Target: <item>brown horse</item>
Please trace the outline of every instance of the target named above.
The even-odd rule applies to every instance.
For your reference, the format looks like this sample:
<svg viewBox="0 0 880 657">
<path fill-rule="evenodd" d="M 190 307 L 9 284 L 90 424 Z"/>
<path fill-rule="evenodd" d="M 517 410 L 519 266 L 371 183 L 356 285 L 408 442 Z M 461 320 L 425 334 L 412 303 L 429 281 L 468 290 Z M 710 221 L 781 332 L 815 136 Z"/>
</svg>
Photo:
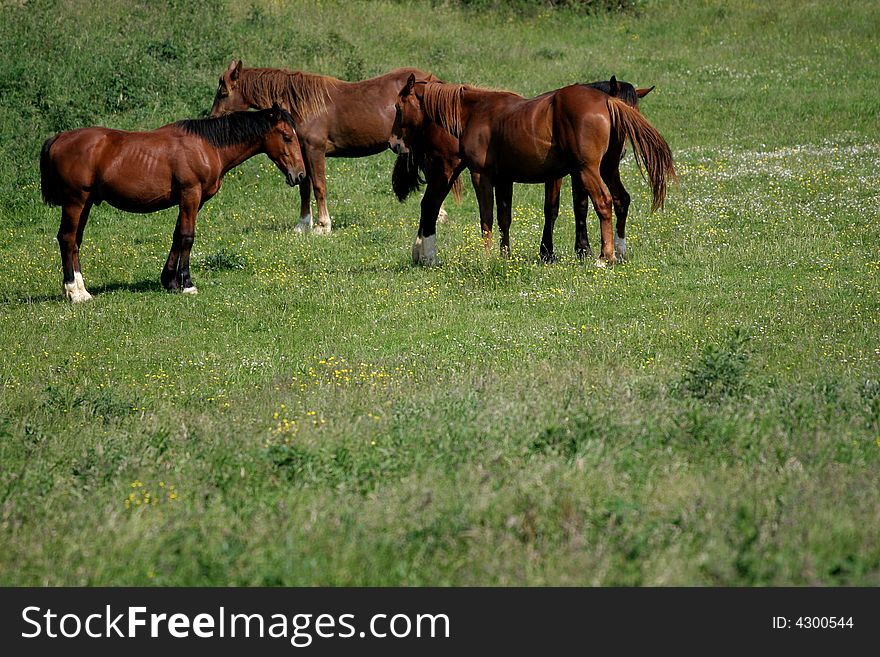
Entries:
<svg viewBox="0 0 880 657">
<path fill-rule="evenodd" d="M 586 228 L 587 207 L 591 199 L 600 219 L 602 243 L 600 264 L 617 262 L 611 222 L 613 200 L 601 173 L 618 165 L 626 138 L 631 141 L 638 165 L 646 170 L 653 192 L 653 210 L 663 206 L 666 193 L 666 182 L 675 175 L 670 148 L 663 137 L 628 103 L 587 85 L 572 85 L 528 100 L 514 93 L 416 80 L 410 77 L 398 96 L 390 146 L 399 155 L 417 149 L 426 162 L 427 188 L 422 201 L 420 227 L 413 250 L 413 261 L 432 265 L 436 257 L 436 210 L 463 168 L 470 168 L 480 207 L 481 225 L 487 249 L 491 242 L 493 193 L 497 204 L 502 254 L 508 254 L 513 182 L 545 183 L 545 210 L 551 215 L 554 196 L 558 207 L 558 184 L 565 175 L 572 175 L 576 231 L 575 252 L 582 258 L 591 254 Z"/>
<path fill-rule="evenodd" d="M 293 114 L 309 180 L 300 186 L 301 204 L 298 232 L 313 230 L 320 235 L 331 232 L 331 219 L 327 209 L 325 163 L 325 157 L 361 157 L 379 153 L 387 149 L 394 119 L 394 102 L 400 89 L 410 76 L 419 81 L 436 81 L 435 76 L 413 68 L 399 68 L 383 75 L 359 82 L 346 82 L 332 77 L 282 69 L 264 68 L 244 68 L 241 61 L 233 60 L 220 78 L 210 115 L 218 116 L 228 112 L 252 108 L 265 108 L 276 102 Z M 317 225 L 313 226 L 310 197 L 313 187 L 318 213 Z"/>
<path fill-rule="evenodd" d="M 190 251 L 194 240 L 196 217 L 202 205 L 218 192 L 223 177 L 229 170 L 258 153 L 266 153 L 286 177 L 288 184 L 294 186 L 305 180 L 305 169 L 292 117 L 278 105 L 261 112 L 241 112 L 217 119 L 184 120 L 147 132 L 128 132 L 99 127 L 84 128 L 61 133 L 43 143 L 40 160 L 42 196 L 48 204 L 63 207 L 58 235 L 63 273 L 63 294 L 74 303 L 92 299 L 85 287 L 80 268 L 79 249 L 91 207 L 104 201 L 121 210 L 143 214 L 179 205 L 179 214 L 169 255 L 161 275 L 163 287 L 193 294 L 197 293 L 189 272 Z"/>
<path fill-rule="evenodd" d="M 627 245 L 625 234 L 626 224 L 630 202 L 630 196 L 621 181 L 619 164 L 624 154 L 623 144 L 619 144 L 620 148 L 610 148 L 603 159 L 600 171 L 603 180 L 611 193 L 616 222 L 616 233 L 614 239 L 615 253 L 619 260 L 626 256 Z M 545 262 L 555 262 L 557 258 L 553 246 L 553 231 L 558 214 L 562 179 L 546 183 L 544 208 L 545 220 L 540 249 L 540 257 Z M 592 82 L 585 85 L 622 100 L 635 109 L 639 108 L 639 100 L 652 91 L 654 87 L 636 89 L 631 83 L 617 80 L 613 75 L 610 80 Z M 589 244 L 588 239 L 585 234 L 583 238 Z M 613 154 L 618 153 L 617 159 Z"/>
</svg>

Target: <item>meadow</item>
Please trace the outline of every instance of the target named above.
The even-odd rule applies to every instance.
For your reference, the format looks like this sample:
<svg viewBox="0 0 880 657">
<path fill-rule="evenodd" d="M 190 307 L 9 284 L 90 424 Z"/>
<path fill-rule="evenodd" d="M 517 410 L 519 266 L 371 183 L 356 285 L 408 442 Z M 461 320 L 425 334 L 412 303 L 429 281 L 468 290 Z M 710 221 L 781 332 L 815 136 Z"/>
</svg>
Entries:
<svg viewBox="0 0 880 657">
<path fill-rule="evenodd" d="M 878 2 L 647 0 L 596 12 L 540 6 L 377 0 L 116 2 L 0 1 L 0 334 L 5 335 L 0 363 L 0 585 L 880 585 L 880 39 Z M 679 176 L 662 211 L 650 214 L 650 193 L 628 154 L 622 177 L 632 196 L 626 263 L 602 270 L 575 258 L 569 183 L 556 229 L 558 264 L 541 264 L 542 188 L 515 187 L 511 259 L 483 253 L 471 183 L 438 232 L 439 267 L 413 267 L 409 253 L 418 223 L 418 198 L 398 204 L 390 189 L 393 154 L 327 161 L 331 236 L 296 235 L 299 196 L 262 155 L 235 169 L 199 215 L 193 252 L 194 297 L 166 293 L 158 283 L 177 214 L 130 215 L 103 205 L 93 210 L 82 246 L 83 274 L 95 300 L 75 306 L 62 301 L 57 210 L 41 203 L 37 155 L 42 141 L 57 131 L 94 124 L 144 130 L 209 110 L 219 75 L 233 56 L 250 66 L 278 66 L 358 79 L 410 64 L 450 80 L 535 94 L 575 82 L 617 78 L 655 88 L 640 109 L 672 146 Z M 590 238 L 598 246 L 598 221 L 591 213 Z"/>
</svg>

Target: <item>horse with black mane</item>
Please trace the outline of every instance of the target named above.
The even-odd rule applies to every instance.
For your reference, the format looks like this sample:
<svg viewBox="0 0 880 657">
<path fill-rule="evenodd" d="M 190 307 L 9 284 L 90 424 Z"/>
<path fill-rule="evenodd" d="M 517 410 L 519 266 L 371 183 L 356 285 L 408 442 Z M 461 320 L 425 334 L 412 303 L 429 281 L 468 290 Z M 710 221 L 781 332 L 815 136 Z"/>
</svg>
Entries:
<svg viewBox="0 0 880 657">
<path fill-rule="evenodd" d="M 325 157 L 361 157 L 379 153 L 387 149 L 394 117 L 394 102 L 400 89 L 410 76 L 419 81 L 437 81 L 433 75 L 414 68 L 399 68 L 382 75 L 358 82 L 348 82 L 328 76 L 276 68 L 245 68 L 241 61 L 232 60 L 220 78 L 210 115 L 218 116 L 228 112 L 253 108 L 262 109 L 276 102 L 292 113 L 295 122 L 309 179 L 300 186 L 301 204 L 297 232 L 312 230 L 318 234 L 330 234 L 332 223 L 327 207 Z M 318 212 L 317 225 L 313 222 L 310 199 L 313 188 Z"/>
<path fill-rule="evenodd" d="M 497 204 L 502 256 L 510 252 L 509 232 L 513 182 L 545 183 L 545 224 L 541 253 L 545 260 L 553 260 L 552 231 L 556 216 L 561 178 L 572 175 L 576 231 L 575 252 L 581 258 L 592 256 L 586 229 L 586 217 L 590 200 L 599 216 L 602 242 L 599 264 L 616 262 L 614 233 L 611 225 L 612 208 L 618 214 L 618 246 L 625 250 L 625 226 L 629 197 L 619 178 L 619 164 L 627 138 L 631 143 L 639 167 L 647 172 L 653 194 L 652 210 L 663 206 L 667 181 L 675 176 L 671 150 L 659 132 L 642 117 L 635 106 L 638 98 L 651 90 L 633 90 L 629 99 L 630 85 L 624 88 L 613 78 L 607 83 L 575 84 L 528 99 L 513 93 L 466 86 L 418 81 L 411 76 L 398 96 L 390 146 L 401 156 L 414 152 L 428 184 L 422 201 L 420 227 L 413 249 L 414 262 L 432 265 L 436 257 L 436 210 L 463 169 L 470 169 L 480 208 L 481 226 L 487 250 L 491 246 L 493 194 Z M 408 186 L 399 180 L 395 188 L 400 196 Z"/>
<path fill-rule="evenodd" d="M 266 153 L 285 176 L 288 184 L 294 187 L 305 179 L 305 169 L 292 117 L 287 111 L 276 105 L 262 112 L 239 112 L 221 118 L 182 120 L 148 132 L 130 132 L 99 127 L 84 128 L 61 133 L 43 142 L 40 158 L 42 196 L 45 202 L 62 208 L 58 237 L 63 271 L 63 292 L 70 301 L 79 302 L 91 299 L 81 274 L 79 252 L 85 227 L 92 207 L 104 201 L 121 210 L 140 213 L 152 212 L 179 205 L 179 213 L 170 252 L 161 275 L 161 282 L 166 289 L 180 289 L 183 293 L 194 294 L 198 291 L 192 283 L 189 266 L 197 215 L 202 206 L 219 191 L 223 177 L 228 171 L 258 153 Z"/>
</svg>

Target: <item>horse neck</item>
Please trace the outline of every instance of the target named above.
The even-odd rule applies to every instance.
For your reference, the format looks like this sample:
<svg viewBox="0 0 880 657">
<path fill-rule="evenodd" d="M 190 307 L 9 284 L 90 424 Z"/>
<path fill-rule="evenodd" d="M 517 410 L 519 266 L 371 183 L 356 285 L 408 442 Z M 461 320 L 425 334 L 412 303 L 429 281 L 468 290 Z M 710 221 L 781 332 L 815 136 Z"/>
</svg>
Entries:
<svg viewBox="0 0 880 657">
<path fill-rule="evenodd" d="M 221 176 L 250 158 L 264 151 L 264 139 L 261 137 L 255 137 L 251 140 L 237 143 L 217 148 L 217 152 L 221 162 Z"/>
</svg>

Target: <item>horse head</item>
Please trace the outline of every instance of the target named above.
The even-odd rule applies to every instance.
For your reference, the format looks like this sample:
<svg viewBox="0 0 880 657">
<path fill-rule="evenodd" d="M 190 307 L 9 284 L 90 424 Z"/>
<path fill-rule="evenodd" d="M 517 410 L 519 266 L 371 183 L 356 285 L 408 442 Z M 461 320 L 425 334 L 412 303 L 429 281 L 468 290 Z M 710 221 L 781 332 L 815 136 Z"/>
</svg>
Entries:
<svg viewBox="0 0 880 657">
<path fill-rule="evenodd" d="M 613 97 L 619 98 L 631 106 L 638 109 L 639 104 L 639 100 L 652 91 L 656 87 L 642 88 L 636 88 L 628 82 L 617 80 L 613 74 L 610 80 L 593 82 L 586 85 L 601 91 Z"/>
<path fill-rule="evenodd" d="M 237 61 L 233 59 L 220 78 L 218 86 L 209 117 L 221 116 L 233 112 L 246 110 L 250 107 L 238 89 L 238 81 L 243 65 L 241 60 Z"/>
<path fill-rule="evenodd" d="M 302 182 L 306 176 L 304 163 L 292 116 L 275 102 L 272 108 L 263 111 L 267 113 L 271 127 L 264 137 L 264 149 L 267 155 L 285 176 L 287 183 L 291 186 L 295 186 Z"/>
<path fill-rule="evenodd" d="M 425 118 L 417 88 L 417 82 L 414 74 L 410 74 L 406 84 L 399 93 L 395 103 L 395 116 L 389 141 L 389 147 L 398 155 L 407 155 L 416 141 L 416 131 L 423 125 Z M 425 83 L 418 83 L 423 87 Z"/>
</svg>

